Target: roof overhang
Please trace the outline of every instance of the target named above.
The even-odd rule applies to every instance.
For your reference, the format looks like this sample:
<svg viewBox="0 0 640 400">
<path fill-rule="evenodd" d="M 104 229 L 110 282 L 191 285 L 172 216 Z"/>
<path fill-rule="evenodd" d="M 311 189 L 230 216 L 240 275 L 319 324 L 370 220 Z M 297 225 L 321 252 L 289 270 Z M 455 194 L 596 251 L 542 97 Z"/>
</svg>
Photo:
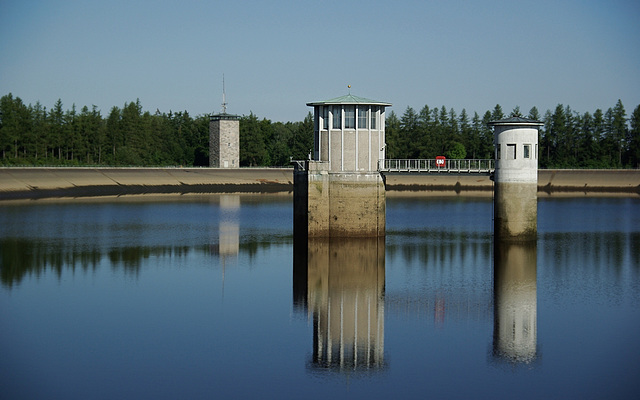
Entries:
<svg viewBox="0 0 640 400">
<path fill-rule="evenodd" d="M 542 122 L 522 117 L 510 117 L 500 120 L 495 121 L 491 121 L 487 124 L 490 126 L 519 126 L 524 127 L 526 126 L 537 127 L 545 125 Z"/>
<path fill-rule="evenodd" d="M 372 105 L 388 107 L 393 105 L 390 103 L 378 101 L 365 98 L 349 94 L 347 95 L 323 101 L 317 101 L 306 103 L 307 106 L 337 105 Z"/>
</svg>

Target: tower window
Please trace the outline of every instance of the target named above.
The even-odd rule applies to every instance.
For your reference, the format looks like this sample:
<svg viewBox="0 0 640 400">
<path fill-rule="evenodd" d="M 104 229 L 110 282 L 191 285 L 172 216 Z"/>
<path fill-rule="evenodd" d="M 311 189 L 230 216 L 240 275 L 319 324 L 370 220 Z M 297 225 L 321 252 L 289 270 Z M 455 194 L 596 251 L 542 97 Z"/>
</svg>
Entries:
<svg viewBox="0 0 640 400">
<path fill-rule="evenodd" d="M 506 158 L 515 160 L 516 158 L 516 144 L 507 144 L 507 154 Z"/>
<path fill-rule="evenodd" d="M 367 113 L 368 109 L 364 107 L 360 106 L 362 107 L 358 107 L 358 128 L 361 129 L 366 129 L 367 127 Z"/>
<path fill-rule="evenodd" d="M 325 106 L 326 107 L 321 107 L 322 111 L 322 129 L 326 130 L 328 129 L 329 119 L 329 108 Z"/>
<path fill-rule="evenodd" d="M 345 114 L 345 129 L 355 129 L 355 106 L 351 105 L 347 105 L 349 106 L 345 106 L 344 110 Z"/>
<path fill-rule="evenodd" d="M 377 106 L 375 107 L 371 107 L 371 119 L 370 128 L 372 129 L 376 129 L 377 113 L 378 108 Z"/>
<path fill-rule="evenodd" d="M 341 122 L 341 106 L 333 106 L 332 109 L 332 115 L 333 119 L 332 126 L 333 129 L 340 129 L 342 125 Z"/>
<path fill-rule="evenodd" d="M 523 150 L 523 158 L 528 159 L 530 158 L 530 144 L 525 144 Z"/>
</svg>

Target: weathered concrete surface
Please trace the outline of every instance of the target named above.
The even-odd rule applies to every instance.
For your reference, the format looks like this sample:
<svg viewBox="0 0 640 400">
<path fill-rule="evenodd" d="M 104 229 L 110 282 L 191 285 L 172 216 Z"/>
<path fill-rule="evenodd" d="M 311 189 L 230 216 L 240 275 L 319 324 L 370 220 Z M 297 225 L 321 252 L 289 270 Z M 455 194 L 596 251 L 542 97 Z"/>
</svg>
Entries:
<svg viewBox="0 0 640 400">
<path fill-rule="evenodd" d="M 385 235 L 385 195 L 384 184 L 379 174 L 348 173 L 338 174 L 321 173 L 308 175 L 308 213 L 307 217 L 308 237 L 376 237 Z"/>
<path fill-rule="evenodd" d="M 76 197 L 115 196 L 138 194 L 161 194 L 216 193 L 262 193 L 291 192 L 293 187 L 292 169 L 285 168 L 243 169 L 185 168 L 0 168 L 0 200 Z"/>
<path fill-rule="evenodd" d="M 465 192 L 482 195 L 484 194 L 491 195 L 493 191 L 493 182 L 489 176 L 484 176 L 472 174 L 461 175 L 455 174 L 419 174 L 385 174 L 387 195 L 392 196 L 415 194 L 429 192 L 453 194 L 453 195 Z"/>
<path fill-rule="evenodd" d="M 600 194 L 605 195 L 614 194 L 635 194 L 640 195 L 640 170 L 538 170 L 538 196 L 561 194 L 569 195 Z M 493 181 L 487 176 L 455 174 L 422 175 L 417 174 L 386 174 L 386 190 L 388 196 L 409 195 L 415 194 L 420 195 L 427 193 L 442 195 L 471 194 L 493 196 Z"/>
<path fill-rule="evenodd" d="M 590 193 L 623 193 L 636 194 L 640 195 L 640 170 L 564 170 L 550 169 L 550 170 L 538 170 L 538 182 L 539 192 L 550 194 L 561 192 Z"/>
<path fill-rule="evenodd" d="M 494 234 L 497 239 L 508 241 L 535 241 L 537 238 L 537 188 L 535 183 L 495 183 L 494 212 Z"/>
<path fill-rule="evenodd" d="M 305 235 L 310 238 L 315 237 L 376 237 L 385 235 L 386 212 L 385 207 L 386 201 L 384 183 L 381 175 L 377 173 L 359 173 L 355 172 L 333 173 L 329 172 L 329 163 L 315 162 L 309 162 L 307 170 L 295 172 L 294 204 L 294 230 L 297 235 Z"/>
<path fill-rule="evenodd" d="M 118 196 L 130 194 L 245 193 L 285 193 L 293 191 L 293 169 L 250 168 L 234 169 L 194 168 L 0 168 L 0 200 L 19 199 L 93 197 L 98 196 Z M 640 195 L 640 170 L 538 170 L 538 196 L 557 195 L 581 196 L 586 195 Z M 438 175 L 407 174 L 403 175 L 387 174 L 386 178 L 386 196 L 467 195 L 493 196 L 493 183 L 488 176 L 444 174 Z"/>
<path fill-rule="evenodd" d="M 384 183 L 379 173 L 341 173 L 329 175 L 329 232 L 331 237 L 377 237 L 385 235 L 386 223 L 386 204 Z"/>
</svg>

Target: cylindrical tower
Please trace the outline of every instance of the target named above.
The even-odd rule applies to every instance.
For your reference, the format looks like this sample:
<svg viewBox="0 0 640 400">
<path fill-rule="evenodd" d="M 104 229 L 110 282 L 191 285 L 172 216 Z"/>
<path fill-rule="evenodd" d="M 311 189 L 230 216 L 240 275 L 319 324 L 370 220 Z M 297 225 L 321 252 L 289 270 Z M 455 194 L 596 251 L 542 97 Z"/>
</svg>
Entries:
<svg viewBox="0 0 640 400">
<path fill-rule="evenodd" d="M 494 233 L 497 240 L 520 241 L 537 240 L 537 184 L 538 162 L 538 132 L 541 122 L 519 117 L 511 117 L 506 119 L 490 122 L 494 129 L 495 163 Z"/>
</svg>

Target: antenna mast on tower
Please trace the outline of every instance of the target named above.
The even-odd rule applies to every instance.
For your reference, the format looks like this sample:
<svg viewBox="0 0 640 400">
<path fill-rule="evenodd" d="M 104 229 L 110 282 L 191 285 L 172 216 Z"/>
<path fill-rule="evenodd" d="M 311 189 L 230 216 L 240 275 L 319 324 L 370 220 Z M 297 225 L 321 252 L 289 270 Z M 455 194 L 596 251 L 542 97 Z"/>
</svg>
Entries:
<svg viewBox="0 0 640 400">
<path fill-rule="evenodd" d="M 223 75 L 223 85 L 222 104 L 222 114 L 226 114 L 226 108 L 227 104 L 226 99 L 225 88 L 224 73 Z"/>
</svg>

